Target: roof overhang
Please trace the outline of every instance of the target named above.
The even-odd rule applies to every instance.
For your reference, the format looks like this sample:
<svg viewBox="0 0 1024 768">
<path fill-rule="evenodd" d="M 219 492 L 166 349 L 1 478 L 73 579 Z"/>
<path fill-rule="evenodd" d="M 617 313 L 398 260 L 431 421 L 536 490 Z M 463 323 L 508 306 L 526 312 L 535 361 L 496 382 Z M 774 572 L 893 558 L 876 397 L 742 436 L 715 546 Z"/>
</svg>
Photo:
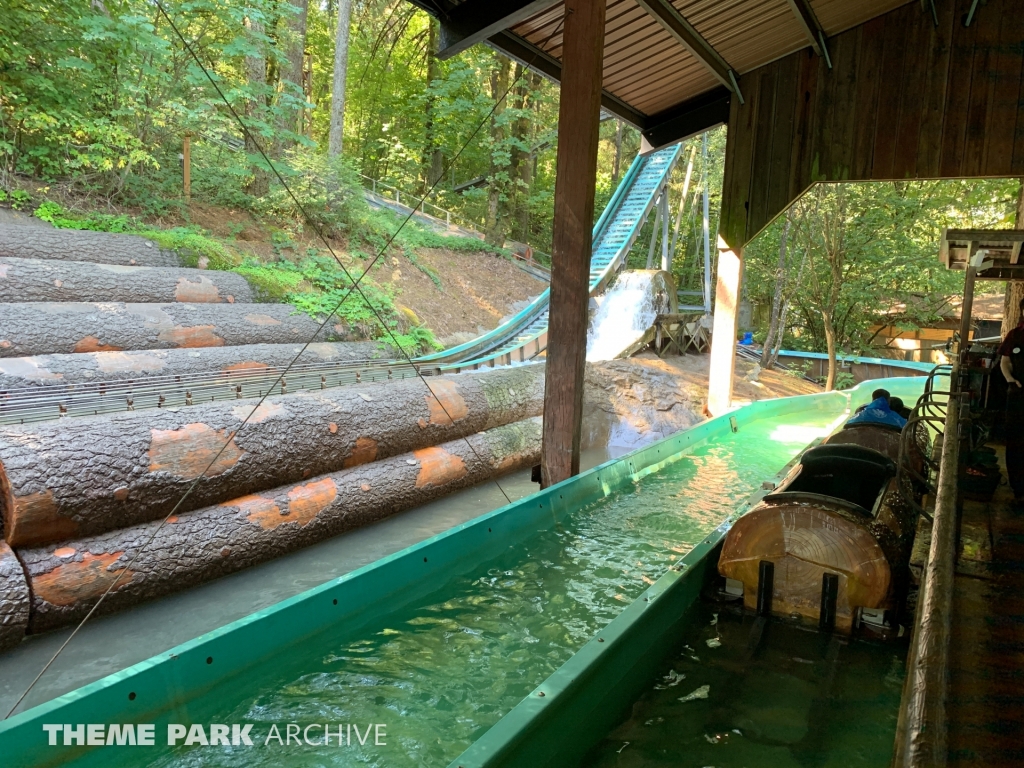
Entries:
<svg viewBox="0 0 1024 768">
<path fill-rule="evenodd" d="M 717 0 L 607 0 L 602 105 L 605 111 L 642 130 L 646 149 L 656 149 L 726 122 L 732 100 L 744 101 L 737 80 L 740 75 L 807 46 L 828 60 L 828 38 L 908 3 L 910 0 L 738 0 L 728 3 Z M 560 80 L 564 10 L 561 0 L 408 0 L 440 20 L 442 59 L 482 42 L 556 81 Z"/>
</svg>

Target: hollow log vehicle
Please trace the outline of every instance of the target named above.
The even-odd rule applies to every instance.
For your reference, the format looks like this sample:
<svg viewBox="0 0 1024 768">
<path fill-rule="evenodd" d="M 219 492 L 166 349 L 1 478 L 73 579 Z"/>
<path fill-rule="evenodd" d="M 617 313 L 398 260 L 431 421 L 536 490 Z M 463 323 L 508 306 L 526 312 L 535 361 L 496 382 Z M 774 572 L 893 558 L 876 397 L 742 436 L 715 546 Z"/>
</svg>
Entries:
<svg viewBox="0 0 1024 768">
<path fill-rule="evenodd" d="M 908 562 L 917 518 L 906 498 L 910 487 L 896 476 L 900 431 L 884 425 L 858 425 L 837 431 L 821 445 L 808 449 L 784 480 L 736 523 L 727 535 L 719 562 L 719 573 L 726 578 L 726 594 L 742 596 L 745 609 L 816 623 L 823 630 L 849 634 L 859 627 L 884 636 L 891 628 L 891 619 L 905 591 Z"/>
</svg>

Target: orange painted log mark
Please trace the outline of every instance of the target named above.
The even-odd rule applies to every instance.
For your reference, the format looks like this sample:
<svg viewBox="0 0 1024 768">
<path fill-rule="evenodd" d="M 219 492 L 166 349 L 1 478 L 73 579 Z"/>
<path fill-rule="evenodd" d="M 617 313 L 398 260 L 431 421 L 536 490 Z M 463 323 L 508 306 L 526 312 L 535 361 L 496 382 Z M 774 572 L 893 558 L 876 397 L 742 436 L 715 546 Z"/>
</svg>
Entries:
<svg viewBox="0 0 1024 768">
<path fill-rule="evenodd" d="M 121 351 L 123 348 L 113 345 L 109 345 L 103 344 L 97 337 L 89 335 L 83 338 L 76 343 L 73 349 L 73 353 L 108 352 L 114 352 Z"/>
<path fill-rule="evenodd" d="M 216 303 L 221 301 L 218 288 L 207 277 L 200 277 L 198 282 L 192 282 L 186 277 L 180 277 L 175 290 L 175 298 L 177 302 L 200 303 Z"/>
<path fill-rule="evenodd" d="M 206 325 L 189 327 L 178 325 L 172 328 L 161 331 L 157 338 L 161 341 L 169 342 L 180 348 L 194 348 L 224 346 L 224 339 L 215 334 L 213 325 Z"/>
<path fill-rule="evenodd" d="M 108 570 L 124 553 L 120 551 L 96 555 L 86 552 L 81 562 L 70 562 L 62 564 L 50 571 L 32 578 L 31 587 L 34 598 L 57 606 L 70 606 L 99 597 L 106 591 L 118 576 L 119 568 Z M 120 590 L 130 582 L 135 574 L 131 570 L 123 572 L 114 591 Z"/>
<path fill-rule="evenodd" d="M 288 504 L 286 512 L 282 514 L 278 505 L 272 500 L 259 497 L 244 497 L 251 501 L 237 500 L 228 504 L 252 510 L 247 516 L 249 520 L 258 524 L 264 529 L 271 530 L 285 523 L 297 522 L 302 526 L 306 525 L 335 500 L 337 493 L 337 486 L 331 478 L 325 478 L 310 483 L 293 487 L 288 493 Z M 241 505 L 239 501 L 243 502 L 246 506 Z"/>
<path fill-rule="evenodd" d="M 4 528 L 6 541 L 13 546 L 28 546 L 49 543 L 69 538 L 77 534 L 78 526 L 75 521 L 61 514 L 50 490 L 22 496 L 12 496 L 12 503 L 4 508 Z"/>
<path fill-rule="evenodd" d="M 222 507 L 237 508 L 246 514 L 249 521 L 257 523 L 266 528 L 272 528 L 286 520 L 282 517 L 279 505 L 272 499 L 253 494 L 222 503 Z"/>
<path fill-rule="evenodd" d="M 458 383 L 448 380 L 439 380 L 428 383 L 431 393 L 424 396 L 429 410 L 429 424 L 440 425 L 448 425 L 465 417 L 468 413 L 468 407 L 464 399 L 459 392 Z M 420 427 L 426 426 L 421 419 Z"/>
<path fill-rule="evenodd" d="M 177 430 L 151 430 L 152 436 L 148 454 L 151 472 L 165 471 L 182 478 L 191 480 L 200 476 L 220 450 L 229 434 L 228 430 L 216 430 L 204 423 L 191 423 Z M 224 450 L 205 474 L 210 477 L 222 474 L 234 466 L 245 452 L 236 445 L 233 435 Z"/>
<path fill-rule="evenodd" d="M 468 471 L 462 458 L 449 453 L 440 447 L 432 447 L 412 452 L 421 465 L 416 482 L 416 487 L 420 488 L 429 485 L 440 486 L 465 477 Z"/>
<path fill-rule="evenodd" d="M 347 457 L 343 463 L 343 468 L 348 468 L 372 462 L 376 459 L 378 446 L 377 442 L 371 438 L 367 437 L 359 437 L 350 456 Z"/>
</svg>

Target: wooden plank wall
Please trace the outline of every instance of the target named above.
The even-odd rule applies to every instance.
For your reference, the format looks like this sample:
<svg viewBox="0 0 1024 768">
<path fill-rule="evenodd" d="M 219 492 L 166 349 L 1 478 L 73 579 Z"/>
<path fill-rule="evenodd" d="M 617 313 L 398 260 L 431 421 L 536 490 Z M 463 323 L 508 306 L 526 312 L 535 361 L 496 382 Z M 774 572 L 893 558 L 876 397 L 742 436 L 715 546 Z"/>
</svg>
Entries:
<svg viewBox="0 0 1024 768">
<path fill-rule="evenodd" d="M 962 25 L 972 0 L 937 0 L 938 27 L 916 1 L 829 39 L 833 70 L 807 48 L 745 74 L 739 80 L 746 104 L 732 100 L 723 195 L 721 235 L 732 248 L 747 243 L 816 181 L 873 180 L 1024 176 L 1024 4 L 1019 0 L 990 0 L 979 7 L 970 28 Z"/>
</svg>

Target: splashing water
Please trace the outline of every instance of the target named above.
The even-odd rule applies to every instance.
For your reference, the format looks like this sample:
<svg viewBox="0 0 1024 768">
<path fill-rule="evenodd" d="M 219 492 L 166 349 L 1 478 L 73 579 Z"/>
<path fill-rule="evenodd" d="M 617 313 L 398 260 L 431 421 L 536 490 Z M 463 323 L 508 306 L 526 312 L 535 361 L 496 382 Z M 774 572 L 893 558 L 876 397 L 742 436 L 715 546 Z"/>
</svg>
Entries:
<svg viewBox="0 0 1024 768">
<path fill-rule="evenodd" d="M 641 337 L 651 326 L 659 311 L 668 311 L 659 306 L 664 300 L 659 301 L 659 293 L 664 294 L 664 275 L 655 271 L 626 271 L 619 276 L 613 286 L 608 289 L 588 331 L 587 361 L 600 361 L 613 359 Z"/>
</svg>

